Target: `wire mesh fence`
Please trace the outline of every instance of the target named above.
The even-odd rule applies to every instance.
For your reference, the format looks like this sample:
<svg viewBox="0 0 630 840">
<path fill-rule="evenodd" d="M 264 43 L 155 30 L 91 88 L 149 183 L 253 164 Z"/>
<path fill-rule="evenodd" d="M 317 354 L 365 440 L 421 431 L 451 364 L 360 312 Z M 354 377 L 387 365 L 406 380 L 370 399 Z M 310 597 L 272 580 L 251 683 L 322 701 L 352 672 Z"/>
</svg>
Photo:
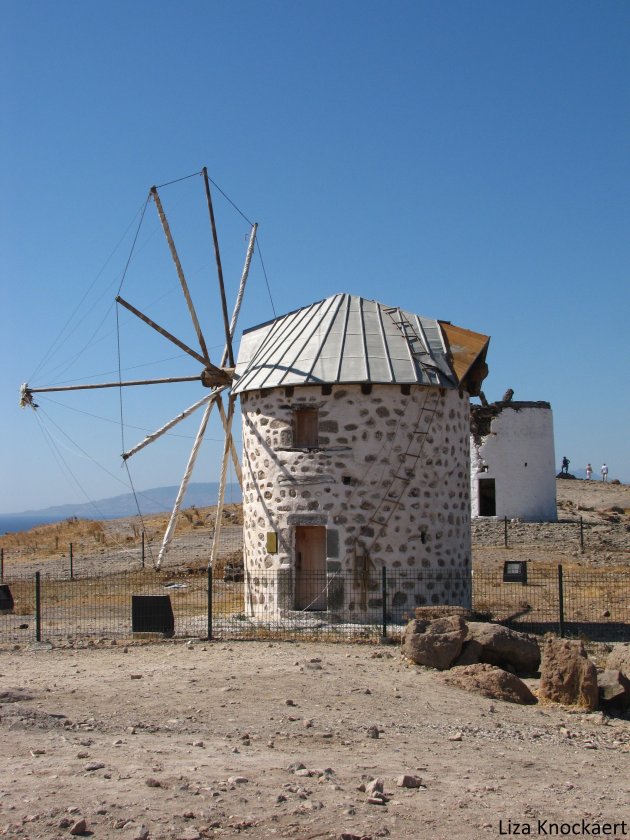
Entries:
<svg viewBox="0 0 630 840">
<path fill-rule="evenodd" d="M 0 642 L 13 643 L 60 639 L 159 637 L 234 639 L 289 639 L 371 641 L 384 637 L 399 639 L 408 620 L 446 603 L 470 606 L 478 618 L 495 621 L 526 632 L 578 636 L 594 640 L 630 640 L 630 575 L 576 571 L 565 572 L 561 568 L 530 570 L 525 584 L 506 581 L 501 570 L 477 571 L 472 574 L 421 571 L 381 570 L 296 576 L 273 570 L 240 575 L 228 580 L 205 569 L 184 569 L 175 574 L 148 568 L 94 578 L 54 579 L 37 574 L 29 578 L 6 579 L 0 587 Z M 462 592 L 464 597 L 445 599 L 444 592 Z"/>
</svg>

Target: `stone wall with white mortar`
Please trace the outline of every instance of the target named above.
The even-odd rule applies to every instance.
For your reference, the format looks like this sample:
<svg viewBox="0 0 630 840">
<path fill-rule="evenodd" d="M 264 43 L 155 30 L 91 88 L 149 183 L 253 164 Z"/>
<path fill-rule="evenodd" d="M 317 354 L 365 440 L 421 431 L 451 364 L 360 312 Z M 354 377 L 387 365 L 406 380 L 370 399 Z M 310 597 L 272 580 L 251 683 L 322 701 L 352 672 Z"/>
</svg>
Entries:
<svg viewBox="0 0 630 840">
<path fill-rule="evenodd" d="M 479 438 L 471 437 L 471 511 L 474 518 L 479 517 L 479 479 L 495 479 L 496 518 L 517 518 L 527 521 L 557 521 L 554 441 L 552 410 L 547 406 L 534 405 L 524 406 L 517 403 L 502 405 L 500 412 L 491 421 L 489 433 Z"/>
<path fill-rule="evenodd" d="M 399 610 L 434 604 L 470 605 L 471 587 L 469 416 L 469 396 L 456 391 L 424 386 L 374 385 L 368 394 L 359 385 L 303 386 L 242 394 L 244 547 L 247 578 L 247 610 L 258 614 L 285 614 L 295 608 L 295 525 L 319 525 L 327 528 L 327 608 L 330 613 L 356 614 L 380 607 L 380 585 L 366 590 L 366 566 L 373 581 L 379 581 L 383 564 L 391 571 L 388 604 Z M 293 411 L 304 407 L 318 408 L 319 436 L 317 449 L 293 448 Z M 277 553 L 268 553 L 267 533 L 277 533 Z M 372 517 L 388 521 L 382 534 Z M 397 504 L 385 501 L 388 491 L 401 500 Z M 404 484 L 393 478 L 397 471 L 406 478 Z"/>
</svg>

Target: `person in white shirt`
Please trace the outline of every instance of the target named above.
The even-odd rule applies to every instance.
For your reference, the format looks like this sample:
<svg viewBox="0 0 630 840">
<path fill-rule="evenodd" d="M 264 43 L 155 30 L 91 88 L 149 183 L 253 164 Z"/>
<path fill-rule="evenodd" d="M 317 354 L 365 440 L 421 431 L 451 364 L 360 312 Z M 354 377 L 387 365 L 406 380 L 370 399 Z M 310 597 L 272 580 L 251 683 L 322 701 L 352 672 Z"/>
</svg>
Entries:
<svg viewBox="0 0 630 840">
<path fill-rule="evenodd" d="M 601 471 L 602 481 L 606 482 L 607 480 L 608 472 L 608 468 L 606 464 L 604 463 L 601 468 Z"/>
</svg>

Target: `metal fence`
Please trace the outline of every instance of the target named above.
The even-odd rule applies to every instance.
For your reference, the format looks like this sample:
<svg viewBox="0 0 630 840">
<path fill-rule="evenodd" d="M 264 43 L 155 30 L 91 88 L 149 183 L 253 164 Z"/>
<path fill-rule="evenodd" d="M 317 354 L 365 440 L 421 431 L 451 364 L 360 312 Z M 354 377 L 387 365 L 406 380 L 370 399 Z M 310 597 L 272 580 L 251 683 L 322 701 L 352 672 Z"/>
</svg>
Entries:
<svg viewBox="0 0 630 840">
<path fill-rule="evenodd" d="M 574 571 L 564 572 L 560 566 L 551 570 L 530 570 L 526 584 L 505 581 L 502 571 L 476 571 L 471 575 L 440 572 L 375 570 L 369 574 L 341 573 L 310 579 L 302 575 L 300 582 L 280 578 L 273 570 L 229 581 L 204 569 L 179 570 L 175 575 L 147 569 L 95 578 L 51 579 L 37 573 L 29 578 L 6 579 L 0 589 L 0 643 L 19 643 L 46 640 L 108 639 L 163 636 L 227 639 L 259 639 L 263 638 L 353 640 L 399 639 L 406 622 L 416 615 L 416 606 L 430 607 L 444 602 L 438 591 L 472 592 L 472 607 L 479 618 L 496 621 L 527 632 L 577 636 L 595 640 L 630 640 L 630 574 Z M 314 602 L 303 604 L 301 609 L 286 608 L 300 600 L 299 586 L 320 593 Z"/>
<path fill-rule="evenodd" d="M 526 584 L 504 581 L 502 573 L 494 570 L 473 572 L 473 606 L 477 612 L 486 613 L 489 619 L 523 631 L 542 634 L 550 631 L 556 635 L 603 641 L 630 641 L 630 571 L 624 574 L 600 571 L 564 571 L 562 564 L 554 568 L 529 570 Z"/>
</svg>

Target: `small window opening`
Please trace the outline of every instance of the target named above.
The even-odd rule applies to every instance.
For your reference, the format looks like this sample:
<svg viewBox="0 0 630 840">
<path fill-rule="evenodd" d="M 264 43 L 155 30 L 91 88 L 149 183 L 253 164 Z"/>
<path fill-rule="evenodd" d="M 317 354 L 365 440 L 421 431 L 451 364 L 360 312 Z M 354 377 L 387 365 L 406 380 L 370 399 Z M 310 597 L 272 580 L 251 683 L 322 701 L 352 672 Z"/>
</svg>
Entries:
<svg viewBox="0 0 630 840">
<path fill-rule="evenodd" d="M 294 409 L 293 418 L 293 445 L 296 447 L 318 447 L 318 409 L 306 408 Z"/>
<path fill-rule="evenodd" d="M 332 392 L 333 388 L 331 384 L 324 384 L 326 385 L 322 385 L 321 390 L 322 395 L 326 395 L 327 396 L 332 394 Z"/>
<path fill-rule="evenodd" d="M 410 395 L 411 391 L 411 385 L 409 384 L 405 384 L 401 385 L 401 394 L 404 395 Z"/>
<path fill-rule="evenodd" d="M 372 384 L 370 383 L 362 383 L 361 386 L 361 392 L 366 395 L 369 395 L 372 391 Z"/>
</svg>

